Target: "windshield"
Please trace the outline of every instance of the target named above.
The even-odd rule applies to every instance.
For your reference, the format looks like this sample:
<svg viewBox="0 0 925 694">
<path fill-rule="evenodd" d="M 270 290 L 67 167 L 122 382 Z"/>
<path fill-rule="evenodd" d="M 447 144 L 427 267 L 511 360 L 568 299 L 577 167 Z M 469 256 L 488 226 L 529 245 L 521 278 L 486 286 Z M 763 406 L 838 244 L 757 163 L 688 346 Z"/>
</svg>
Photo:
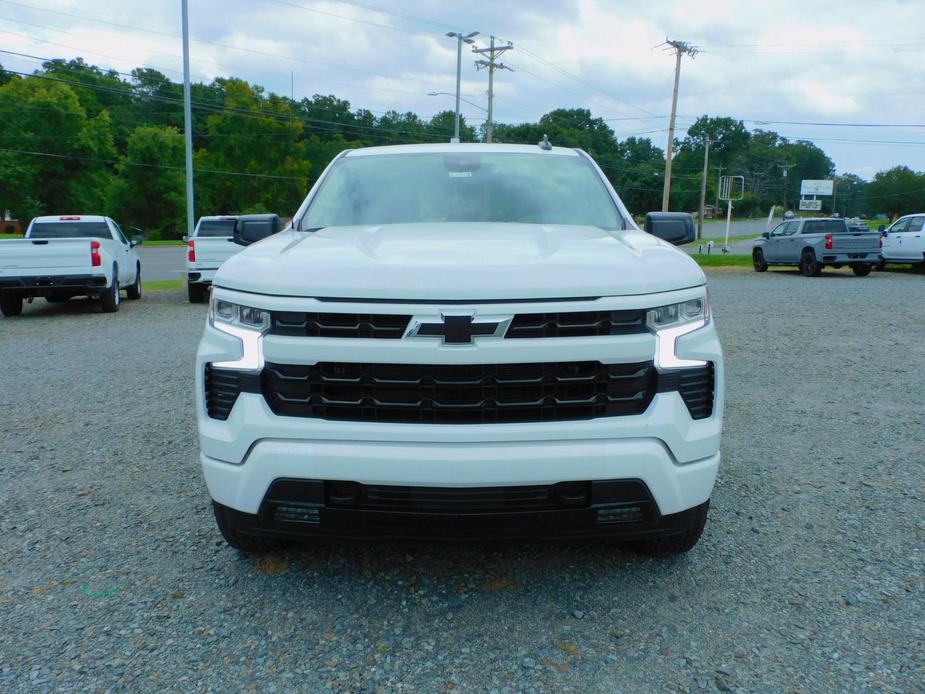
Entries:
<svg viewBox="0 0 925 694">
<path fill-rule="evenodd" d="M 29 238 L 40 239 L 67 238 L 95 238 L 112 239 L 112 235 L 108 226 L 105 222 L 38 222 L 33 225 L 29 234 Z"/>
<path fill-rule="evenodd" d="M 345 157 L 336 162 L 310 206 L 301 224 L 302 229 L 350 225 L 449 222 L 489 222 L 584 225 L 613 229 L 623 225 L 615 205 L 594 169 L 583 157 L 565 155 L 502 153 L 473 154 L 421 153 Z"/>
<path fill-rule="evenodd" d="M 200 220 L 196 233 L 196 237 L 221 237 L 232 236 L 235 228 L 236 220 L 233 219 L 221 220 Z"/>
</svg>

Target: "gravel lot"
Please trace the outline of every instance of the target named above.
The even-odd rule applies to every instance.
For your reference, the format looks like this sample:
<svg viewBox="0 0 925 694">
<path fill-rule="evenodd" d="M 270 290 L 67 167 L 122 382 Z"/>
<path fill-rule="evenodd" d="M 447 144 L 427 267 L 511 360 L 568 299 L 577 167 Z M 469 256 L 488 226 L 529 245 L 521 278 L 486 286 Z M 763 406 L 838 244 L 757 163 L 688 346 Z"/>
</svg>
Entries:
<svg viewBox="0 0 925 694">
<path fill-rule="evenodd" d="M 186 303 L 181 291 L 150 293 L 111 316 L 78 299 L 63 306 L 37 301 L 18 319 L 0 319 L 0 469 L 0 689 L 7 691 L 99 690 L 162 691 L 670 691 L 925 691 L 925 319 L 925 276 L 878 272 L 863 280 L 841 271 L 806 280 L 793 271 L 755 273 L 722 268 L 711 272 L 712 300 L 727 356 L 729 377 L 723 464 L 704 539 L 691 553 L 675 561 L 644 559 L 607 546 L 513 545 L 393 545 L 305 548 L 251 560 L 226 547 L 217 533 L 198 465 L 191 385 L 192 359 L 207 309 Z"/>
</svg>

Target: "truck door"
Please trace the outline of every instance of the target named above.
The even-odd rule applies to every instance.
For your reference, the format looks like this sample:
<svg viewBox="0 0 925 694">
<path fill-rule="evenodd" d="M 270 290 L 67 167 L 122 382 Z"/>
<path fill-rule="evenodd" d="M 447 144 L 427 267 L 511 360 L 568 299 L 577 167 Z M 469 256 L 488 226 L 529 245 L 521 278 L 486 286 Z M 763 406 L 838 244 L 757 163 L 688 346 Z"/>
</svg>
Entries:
<svg viewBox="0 0 925 694">
<path fill-rule="evenodd" d="M 908 219 L 908 224 L 904 230 L 896 234 L 898 243 L 897 252 L 896 257 L 905 260 L 918 262 L 923 260 L 923 252 L 925 252 L 925 238 L 923 238 L 923 224 L 925 224 L 925 216 L 920 215 Z"/>
<path fill-rule="evenodd" d="M 883 238 L 883 244 L 881 252 L 885 260 L 899 260 L 903 258 L 902 239 L 909 226 L 912 217 L 906 217 L 898 220 L 886 230 L 886 234 Z"/>
<path fill-rule="evenodd" d="M 761 248 L 767 262 L 777 261 L 781 259 L 782 245 L 785 231 L 790 222 L 782 222 L 771 231 L 768 238 Z"/>
</svg>

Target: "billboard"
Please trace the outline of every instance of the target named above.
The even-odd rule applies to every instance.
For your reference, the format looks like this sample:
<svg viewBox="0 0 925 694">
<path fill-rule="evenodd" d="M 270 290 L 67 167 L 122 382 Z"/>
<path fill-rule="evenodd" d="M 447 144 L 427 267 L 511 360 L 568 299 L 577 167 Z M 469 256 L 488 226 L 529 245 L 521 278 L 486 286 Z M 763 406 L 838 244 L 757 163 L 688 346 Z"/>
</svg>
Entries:
<svg viewBox="0 0 925 694">
<path fill-rule="evenodd" d="M 810 195 L 816 195 L 829 196 L 833 195 L 834 185 L 834 180 L 802 180 L 800 192 L 801 196 Z"/>
<path fill-rule="evenodd" d="M 799 202 L 799 210 L 804 211 L 821 211 L 822 207 L 822 201 L 813 199 L 801 199 Z"/>
</svg>

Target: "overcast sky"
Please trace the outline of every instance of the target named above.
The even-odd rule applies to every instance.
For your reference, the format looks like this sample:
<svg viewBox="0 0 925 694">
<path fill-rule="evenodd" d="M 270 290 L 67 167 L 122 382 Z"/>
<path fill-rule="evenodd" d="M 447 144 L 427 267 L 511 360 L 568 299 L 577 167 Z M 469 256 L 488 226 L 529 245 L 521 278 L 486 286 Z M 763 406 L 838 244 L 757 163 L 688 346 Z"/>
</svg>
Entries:
<svg viewBox="0 0 925 694">
<path fill-rule="evenodd" d="M 191 68 L 194 80 L 206 81 L 218 76 L 236 76 L 288 95 L 292 75 L 296 98 L 329 92 L 376 113 L 392 109 L 415 112 L 426 118 L 453 105 L 452 96 L 428 96 L 428 92 L 455 91 L 456 43 L 444 35 L 448 30 L 479 31 L 478 46 L 486 46 L 491 34 L 515 45 L 502 59 L 515 71 L 496 72 L 495 120 L 512 123 L 537 120 L 543 113 L 558 107 L 585 107 L 607 120 L 620 139 L 637 134 L 665 147 L 675 58 L 659 46 L 666 37 L 688 41 L 701 49 L 694 59 L 683 59 L 678 110 L 679 137 L 697 115 L 732 116 L 745 121 L 746 128 L 770 128 L 788 137 L 812 139 L 833 158 L 839 172 L 853 172 L 869 179 L 876 171 L 902 163 L 922 171 L 925 152 L 925 127 L 894 127 L 925 124 L 920 100 L 925 92 L 925 0 L 841 0 L 837 3 L 788 0 L 635 1 L 599 0 L 472 0 L 452 3 L 434 0 L 251 0 L 190 0 Z M 170 77 L 180 80 L 180 0 L 0 0 L 0 49 L 45 57 L 83 57 L 89 62 L 123 71 L 142 65 L 158 68 Z M 483 120 L 488 76 L 475 70 L 472 53 L 463 51 L 463 95 L 476 105 L 463 104 L 462 113 L 475 125 Z M 40 61 L 0 52 L 0 62 L 8 69 L 31 73 Z M 867 124 L 867 128 L 808 123 Z"/>
</svg>

